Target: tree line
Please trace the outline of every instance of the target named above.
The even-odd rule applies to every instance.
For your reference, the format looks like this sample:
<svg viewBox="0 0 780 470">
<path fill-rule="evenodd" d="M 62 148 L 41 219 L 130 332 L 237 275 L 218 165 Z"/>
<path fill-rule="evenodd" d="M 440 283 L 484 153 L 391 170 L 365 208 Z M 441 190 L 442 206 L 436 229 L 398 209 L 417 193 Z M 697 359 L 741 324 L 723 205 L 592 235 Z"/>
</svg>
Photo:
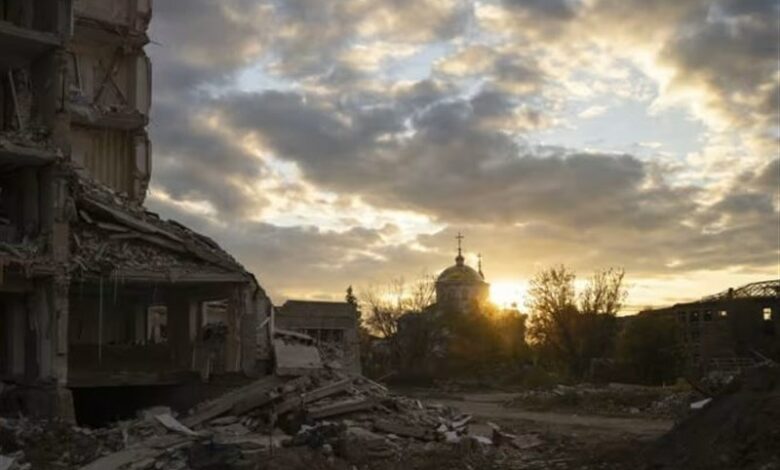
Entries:
<svg viewBox="0 0 780 470">
<path fill-rule="evenodd" d="M 375 376 L 391 375 L 420 378 L 462 378 L 530 382 L 543 377 L 557 381 L 575 381 L 599 379 L 654 384 L 673 381 L 681 372 L 682 360 L 680 334 L 674 321 L 655 315 L 639 315 L 624 319 L 618 316 L 625 304 L 628 294 L 625 270 L 614 268 L 597 270 L 577 289 L 576 274 L 563 264 L 538 271 L 530 281 L 525 305 L 504 310 L 491 303 L 476 306 L 472 314 L 444 311 L 435 305 L 435 279 L 427 274 L 410 283 L 399 277 L 385 285 L 364 287 L 355 295 L 349 290 L 348 299 L 361 313 L 361 346 L 365 372 Z"/>
</svg>

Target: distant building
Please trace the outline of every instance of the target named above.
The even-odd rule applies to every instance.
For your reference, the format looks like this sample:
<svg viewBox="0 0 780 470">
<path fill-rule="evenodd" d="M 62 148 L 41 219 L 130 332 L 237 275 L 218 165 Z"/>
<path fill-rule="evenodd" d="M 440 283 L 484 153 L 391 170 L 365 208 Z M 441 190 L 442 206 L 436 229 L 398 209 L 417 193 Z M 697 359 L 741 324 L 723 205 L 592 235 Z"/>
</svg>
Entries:
<svg viewBox="0 0 780 470">
<path fill-rule="evenodd" d="M 274 327 L 306 334 L 312 337 L 325 355 L 325 360 L 334 359 L 340 362 L 347 372 L 360 373 L 361 369 L 358 324 L 358 314 L 354 305 L 347 302 L 310 301 L 298 300 L 289 300 L 281 306 L 275 308 Z"/>
<path fill-rule="evenodd" d="M 665 308 L 641 311 L 638 315 L 662 315 L 675 319 L 680 326 L 688 365 L 693 371 L 704 372 L 717 369 L 738 369 L 764 357 L 780 360 L 780 280 L 771 280 L 746 285 L 736 289 L 731 289 L 693 302 L 681 303 Z"/>
<path fill-rule="evenodd" d="M 438 310 L 460 312 L 466 312 L 475 311 L 477 307 L 488 300 L 490 285 L 486 282 L 481 267 L 481 259 L 478 271 L 465 264 L 461 245 L 463 236 L 458 233 L 458 253 L 455 259 L 455 264 L 443 270 L 438 277 L 435 284 L 436 296 L 436 306 Z"/>
</svg>

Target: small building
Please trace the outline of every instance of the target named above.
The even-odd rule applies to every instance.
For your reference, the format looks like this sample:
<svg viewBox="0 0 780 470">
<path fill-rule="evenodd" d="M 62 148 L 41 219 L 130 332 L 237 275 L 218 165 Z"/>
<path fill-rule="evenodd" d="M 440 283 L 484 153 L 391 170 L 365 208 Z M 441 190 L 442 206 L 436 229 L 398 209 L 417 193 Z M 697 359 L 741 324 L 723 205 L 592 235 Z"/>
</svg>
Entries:
<svg viewBox="0 0 780 470">
<path fill-rule="evenodd" d="M 361 373 L 360 342 L 358 327 L 358 314 L 354 305 L 347 302 L 338 302 L 295 300 L 289 300 L 281 306 L 275 308 L 274 321 L 274 328 L 288 330 L 305 334 L 312 337 L 324 355 L 326 360 L 335 360 L 341 363 L 346 371 L 354 373 Z"/>
<path fill-rule="evenodd" d="M 780 280 L 770 280 L 750 284 L 709 296 L 693 302 L 681 303 L 669 307 L 642 311 L 638 315 L 662 315 L 672 318 L 679 324 L 688 366 L 691 371 L 703 373 L 712 370 L 737 369 L 751 364 L 765 356 L 780 361 Z"/>
</svg>

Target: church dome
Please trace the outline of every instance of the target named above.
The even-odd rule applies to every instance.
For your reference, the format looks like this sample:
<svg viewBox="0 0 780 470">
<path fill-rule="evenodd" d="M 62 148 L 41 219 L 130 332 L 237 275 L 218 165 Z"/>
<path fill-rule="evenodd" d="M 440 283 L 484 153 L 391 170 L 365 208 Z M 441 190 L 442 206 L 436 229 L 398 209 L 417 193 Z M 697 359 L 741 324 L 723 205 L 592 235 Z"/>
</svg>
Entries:
<svg viewBox="0 0 780 470">
<path fill-rule="evenodd" d="M 477 283 L 483 283 L 484 281 L 483 277 L 474 269 L 464 264 L 457 264 L 445 269 L 438 277 L 436 282 L 454 282 Z"/>
</svg>

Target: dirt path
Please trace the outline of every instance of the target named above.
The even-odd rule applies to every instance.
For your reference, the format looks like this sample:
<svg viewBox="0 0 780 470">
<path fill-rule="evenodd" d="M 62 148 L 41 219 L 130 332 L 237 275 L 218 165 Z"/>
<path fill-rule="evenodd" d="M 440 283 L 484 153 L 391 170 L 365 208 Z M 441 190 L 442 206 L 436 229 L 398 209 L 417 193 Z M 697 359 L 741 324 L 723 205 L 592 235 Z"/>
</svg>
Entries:
<svg viewBox="0 0 780 470">
<path fill-rule="evenodd" d="M 465 413 L 469 413 L 479 419 L 497 421 L 506 423 L 512 422 L 526 426 L 531 430 L 537 430 L 570 435 L 575 434 L 593 434 L 593 437 L 609 437 L 628 436 L 642 438 L 654 438 L 668 431 L 673 425 L 672 421 L 653 419 L 613 417 L 573 414 L 569 413 L 529 411 L 515 408 L 506 408 L 501 404 L 506 398 L 505 394 L 486 394 L 482 393 L 444 399 L 428 398 L 422 400 L 432 404 L 437 403 L 458 408 Z"/>
</svg>

